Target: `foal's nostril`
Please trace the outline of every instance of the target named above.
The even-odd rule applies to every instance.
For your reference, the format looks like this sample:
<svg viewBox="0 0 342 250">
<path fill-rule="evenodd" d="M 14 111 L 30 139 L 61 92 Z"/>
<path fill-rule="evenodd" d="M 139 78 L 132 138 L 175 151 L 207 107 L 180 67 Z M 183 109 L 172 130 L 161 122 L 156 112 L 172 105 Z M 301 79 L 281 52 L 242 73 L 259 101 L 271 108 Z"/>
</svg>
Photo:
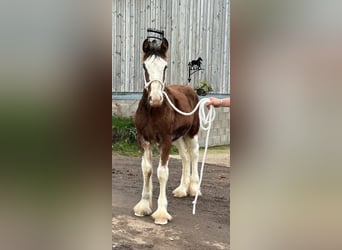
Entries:
<svg viewBox="0 0 342 250">
<path fill-rule="evenodd" d="M 148 100 L 149 104 L 153 107 L 161 106 L 161 105 L 163 101 L 163 97 L 159 96 L 154 96 L 156 97 L 150 96 L 149 95 Z"/>
</svg>

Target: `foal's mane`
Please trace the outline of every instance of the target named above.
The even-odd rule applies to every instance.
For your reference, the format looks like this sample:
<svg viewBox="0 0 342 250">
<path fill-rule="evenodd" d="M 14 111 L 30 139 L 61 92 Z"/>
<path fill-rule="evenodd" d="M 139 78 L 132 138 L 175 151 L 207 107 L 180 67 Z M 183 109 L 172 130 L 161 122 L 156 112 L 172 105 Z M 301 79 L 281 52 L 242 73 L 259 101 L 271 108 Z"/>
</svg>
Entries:
<svg viewBox="0 0 342 250">
<path fill-rule="evenodd" d="M 143 43 L 143 61 L 144 61 L 149 57 L 153 55 L 161 57 L 166 60 L 167 56 L 168 44 L 168 42 L 166 38 L 159 39 L 161 40 L 161 42 L 160 46 L 156 39 L 152 40 L 152 41 L 149 39 L 145 39 Z"/>
</svg>

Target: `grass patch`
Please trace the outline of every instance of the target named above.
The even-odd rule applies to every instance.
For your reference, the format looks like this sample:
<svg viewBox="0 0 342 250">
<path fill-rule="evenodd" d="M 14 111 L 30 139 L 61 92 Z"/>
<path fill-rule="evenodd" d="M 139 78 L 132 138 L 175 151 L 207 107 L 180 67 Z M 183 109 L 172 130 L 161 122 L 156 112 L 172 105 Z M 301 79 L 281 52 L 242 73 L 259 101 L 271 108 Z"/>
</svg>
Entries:
<svg viewBox="0 0 342 250">
<path fill-rule="evenodd" d="M 137 157 L 140 156 L 140 148 L 137 143 L 132 144 L 125 142 L 117 142 L 112 144 L 112 151 L 122 155 L 129 156 Z"/>
<path fill-rule="evenodd" d="M 134 123 L 132 118 L 123 118 L 115 116 L 113 116 L 112 119 L 112 151 L 113 151 L 120 154 L 130 156 L 139 156 L 140 154 L 140 148 L 137 141 L 136 136 L 136 131 Z"/>
</svg>

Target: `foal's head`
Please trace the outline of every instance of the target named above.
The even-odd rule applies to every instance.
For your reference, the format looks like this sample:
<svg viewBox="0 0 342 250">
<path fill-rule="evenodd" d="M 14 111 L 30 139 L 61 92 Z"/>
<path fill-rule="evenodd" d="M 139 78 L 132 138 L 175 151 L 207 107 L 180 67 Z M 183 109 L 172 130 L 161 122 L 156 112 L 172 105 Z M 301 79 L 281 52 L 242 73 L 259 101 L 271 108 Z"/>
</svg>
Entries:
<svg viewBox="0 0 342 250">
<path fill-rule="evenodd" d="M 158 38 L 151 41 L 151 39 L 145 39 L 143 46 L 143 53 L 144 51 L 143 59 L 143 63 L 145 84 L 145 88 L 148 94 L 148 98 L 149 104 L 153 107 L 157 107 L 161 105 L 163 101 L 163 91 L 165 86 L 166 72 L 167 66 L 166 55 L 168 48 L 168 41 L 164 38 Z"/>
</svg>

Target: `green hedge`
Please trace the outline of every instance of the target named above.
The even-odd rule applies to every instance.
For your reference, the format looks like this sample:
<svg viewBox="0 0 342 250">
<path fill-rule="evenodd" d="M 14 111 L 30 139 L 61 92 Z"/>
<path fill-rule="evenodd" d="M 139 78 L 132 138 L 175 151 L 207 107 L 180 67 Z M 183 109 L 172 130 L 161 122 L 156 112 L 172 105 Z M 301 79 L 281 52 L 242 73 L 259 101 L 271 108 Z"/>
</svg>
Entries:
<svg viewBox="0 0 342 250">
<path fill-rule="evenodd" d="M 120 154 L 132 156 L 140 156 L 140 148 L 138 144 L 136 136 L 137 134 L 135 126 L 132 118 L 124 118 L 113 116 L 112 119 L 112 150 Z M 178 152 L 176 147 L 172 146 L 170 153 L 174 154 Z M 153 155 L 158 155 L 159 153 L 155 145 L 153 148 Z"/>
</svg>

